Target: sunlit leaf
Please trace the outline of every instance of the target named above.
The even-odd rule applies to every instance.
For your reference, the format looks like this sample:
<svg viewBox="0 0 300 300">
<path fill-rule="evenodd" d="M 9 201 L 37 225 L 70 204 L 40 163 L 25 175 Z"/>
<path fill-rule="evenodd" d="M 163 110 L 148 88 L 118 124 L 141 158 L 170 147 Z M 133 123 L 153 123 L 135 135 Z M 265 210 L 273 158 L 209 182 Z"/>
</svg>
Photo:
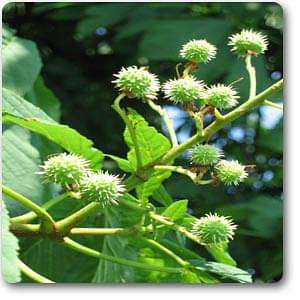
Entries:
<svg viewBox="0 0 300 300">
<path fill-rule="evenodd" d="M 59 145 L 66 150 L 73 153 L 81 155 L 90 161 L 92 166 L 99 168 L 101 162 L 104 156 L 102 152 L 92 147 L 94 143 L 80 134 L 75 130 L 65 125 L 61 125 L 57 123 L 49 117 L 41 110 L 14 93 L 8 90 L 4 89 L 3 94 L 3 108 L 4 112 L 3 121 L 13 123 L 40 134 Z"/>
<path fill-rule="evenodd" d="M 9 230 L 9 217 L 7 209 L 5 203 L 2 203 L 2 275 L 6 282 L 11 283 L 15 283 L 21 281 L 21 276 L 20 271 L 17 264 L 19 245 L 18 244 L 18 240 Z"/>
</svg>

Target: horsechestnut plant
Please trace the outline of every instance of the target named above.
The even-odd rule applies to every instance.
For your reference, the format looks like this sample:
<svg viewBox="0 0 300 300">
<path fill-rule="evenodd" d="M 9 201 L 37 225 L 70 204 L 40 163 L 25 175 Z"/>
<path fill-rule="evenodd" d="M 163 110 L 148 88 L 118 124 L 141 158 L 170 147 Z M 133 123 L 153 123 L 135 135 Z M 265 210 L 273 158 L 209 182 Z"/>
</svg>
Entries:
<svg viewBox="0 0 300 300">
<path fill-rule="evenodd" d="M 83 177 L 79 183 L 79 188 L 82 198 L 88 201 L 92 201 L 99 202 L 102 208 L 109 207 L 110 205 L 114 205 L 118 204 L 118 200 L 122 195 L 125 190 L 124 186 L 123 186 L 119 177 L 112 175 L 107 172 L 100 171 L 96 173 L 90 172 Z"/>
<path fill-rule="evenodd" d="M 88 165 L 89 165 L 88 161 L 81 157 L 75 154 L 70 154 L 62 153 L 56 155 L 50 156 L 44 163 L 41 167 L 42 171 L 39 172 L 44 178 L 46 182 L 58 183 L 64 186 L 67 186 L 73 184 L 78 184 L 82 178 L 88 171 Z"/>
<path fill-rule="evenodd" d="M 193 147 L 190 151 L 191 157 L 191 161 L 196 164 L 204 166 L 215 165 L 220 159 L 223 155 L 223 151 L 220 149 L 211 145 L 205 144 L 198 144 Z"/>
<path fill-rule="evenodd" d="M 126 159 L 107 154 L 93 148 L 83 152 L 82 147 L 73 148 L 67 143 L 62 143 L 65 152 L 49 156 L 40 167 L 40 174 L 44 184 L 54 184 L 60 188 L 60 195 L 41 206 L 19 194 L 8 187 L 3 187 L 4 193 L 32 211 L 28 214 L 10 218 L 10 230 L 16 235 L 44 238 L 56 239 L 64 246 L 80 253 L 147 273 L 148 281 L 160 279 L 166 282 L 191 282 L 205 283 L 232 282 L 251 283 L 251 274 L 236 267 L 236 263 L 229 253 L 228 246 L 235 234 L 239 234 L 236 222 L 230 216 L 217 214 L 213 212 L 189 213 L 187 200 L 174 201 L 163 185 L 164 181 L 174 173 L 188 177 L 200 190 L 202 185 L 209 185 L 212 190 L 216 185 L 237 186 L 243 183 L 250 175 L 244 162 L 226 158 L 232 156 L 211 142 L 211 137 L 221 129 L 258 106 L 271 104 L 268 98 L 283 87 L 282 79 L 257 95 L 255 69 L 251 63 L 252 58 L 265 52 L 268 44 L 265 35 L 250 29 L 242 31 L 229 37 L 229 43 L 232 51 L 238 55 L 237 59 L 244 59 L 250 82 L 249 98 L 241 100 L 238 94 L 238 88 L 221 82 L 208 85 L 201 78 L 201 64 L 209 63 L 217 56 L 217 47 L 204 39 L 187 41 L 179 50 L 178 56 L 184 60 L 183 68 L 176 67 L 176 77 L 166 81 L 160 86 L 158 76 L 150 72 L 148 67 L 129 66 L 123 67 L 115 76 L 113 82 L 118 94 L 111 107 L 120 115 L 125 126 L 124 139 L 129 149 Z M 85 236 L 103 237 L 119 235 L 117 241 L 122 248 L 124 243 L 136 251 L 129 256 L 119 257 L 113 253 L 109 254 L 89 248 L 71 238 L 78 235 Z M 195 133 L 184 142 L 179 144 L 172 120 L 165 109 L 158 103 L 167 104 L 169 100 L 186 111 L 195 124 Z M 138 105 L 150 107 L 160 115 L 167 131 L 167 137 L 152 127 L 136 110 L 126 107 L 136 100 Z M 47 210 L 58 202 L 74 201 L 80 205 L 80 209 L 60 220 L 54 220 Z M 106 227 L 76 227 L 94 213 L 101 217 Z M 104 156 L 115 161 L 123 175 L 102 169 L 101 161 Z M 12 114 L 8 116 L 10 121 L 43 134 L 41 127 L 29 126 L 30 118 L 22 122 Z M 176 158 L 188 152 L 190 160 L 190 167 L 178 166 Z M 34 280 L 47 283 L 50 280 L 31 272 L 21 264 L 22 271 L 28 274 Z M 193 250 L 188 249 L 188 240 L 193 244 Z M 154 258 L 153 249 L 157 250 L 159 256 Z M 39 217 L 40 223 L 29 223 Z M 202 255 L 203 251 L 207 251 L 207 260 Z M 51 127 L 51 122 L 47 122 L 47 128 Z M 197 251 L 197 247 L 201 248 L 202 252 Z M 56 135 L 50 138 L 55 141 Z M 61 130 L 67 129 L 63 125 Z M 209 121 L 205 118 L 210 115 Z"/>
<path fill-rule="evenodd" d="M 198 237 L 200 242 L 204 244 L 216 244 L 224 242 L 228 242 L 229 240 L 233 239 L 234 232 L 238 226 L 232 223 L 234 222 L 227 217 L 219 216 L 216 214 L 207 214 L 206 216 L 202 217 L 193 224 L 192 232 Z"/>
<path fill-rule="evenodd" d="M 200 63 L 206 63 L 213 59 L 216 55 L 217 50 L 215 46 L 209 43 L 205 40 L 201 40 L 192 40 L 187 43 L 183 45 L 180 51 L 180 56 L 185 59 L 191 62 L 193 62 L 197 64 Z"/>
<path fill-rule="evenodd" d="M 172 80 L 172 79 L 163 84 L 163 90 L 165 94 L 165 98 L 177 104 L 178 103 L 186 103 L 201 98 L 204 91 L 204 86 L 202 81 L 198 81 L 194 78 L 191 76 L 187 77 L 189 78 L 183 78 Z"/>
</svg>

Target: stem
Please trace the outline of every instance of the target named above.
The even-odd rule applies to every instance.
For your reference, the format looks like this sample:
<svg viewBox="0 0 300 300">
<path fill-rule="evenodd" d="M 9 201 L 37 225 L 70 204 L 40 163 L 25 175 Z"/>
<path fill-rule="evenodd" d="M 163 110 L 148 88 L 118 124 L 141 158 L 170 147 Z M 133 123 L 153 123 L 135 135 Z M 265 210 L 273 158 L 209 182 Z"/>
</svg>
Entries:
<svg viewBox="0 0 300 300">
<path fill-rule="evenodd" d="M 122 197 L 119 201 L 120 204 L 128 207 L 132 209 L 137 210 L 143 212 L 145 212 L 149 210 L 149 209 L 146 208 L 138 205 L 134 203 L 123 198 Z"/>
<path fill-rule="evenodd" d="M 132 175 L 130 176 L 123 182 L 126 187 L 126 191 L 128 192 L 135 188 L 138 184 L 142 183 L 143 181 L 142 179 L 135 175 Z"/>
<path fill-rule="evenodd" d="M 170 139 L 171 137 L 172 146 L 174 147 L 178 146 L 178 143 L 176 134 L 174 128 L 172 119 L 168 116 L 167 112 L 158 105 L 153 102 L 152 100 L 148 100 L 147 102 L 151 108 L 159 114 L 163 119 L 165 123 L 169 133 Z"/>
<path fill-rule="evenodd" d="M 67 235 L 82 236 L 82 235 L 87 236 L 94 235 L 97 236 L 107 235 L 122 234 L 136 234 L 134 228 L 71 228 Z M 46 237 L 41 233 L 39 224 L 10 224 L 10 231 L 19 237 L 27 236 L 28 237 L 36 237 L 41 238 Z M 51 235 L 46 236 L 50 238 L 55 238 L 59 237 L 61 240 L 62 232 L 56 232 Z M 141 231 L 147 232 L 151 230 L 142 226 Z"/>
<path fill-rule="evenodd" d="M 151 271 L 155 271 L 173 273 L 180 273 L 184 270 L 182 268 L 166 267 L 162 267 L 151 265 L 146 264 L 121 258 L 108 255 L 102 253 L 93 249 L 89 248 L 78 243 L 69 238 L 64 238 L 63 244 L 71 249 L 86 255 L 89 256 L 106 260 L 110 261 L 114 263 L 120 264 L 136 268 L 138 268 Z"/>
<path fill-rule="evenodd" d="M 150 212 L 149 214 L 150 218 L 151 218 L 165 225 L 174 229 L 174 230 L 179 232 L 188 238 L 199 244 L 201 244 L 196 236 L 195 236 L 191 233 L 185 228 L 176 224 L 173 222 L 168 220 L 164 217 L 160 215 L 153 213 L 155 212 Z"/>
<path fill-rule="evenodd" d="M 92 235 L 111 235 L 118 234 L 129 233 L 130 231 L 129 229 L 121 228 L 72 228 L 69 233 L 71 235 L 85 235 L 83 236 Z"/>
<path fill-rule="evenodd" d="M 179 73 L 179 68 L 182 64 L 183 63 L 180 63 L 176 64 L 175 68 L 177 79 L 181 78 L 180 71 Z"/>
<path fill-rule="evenodd" d="M 249 97 L 251 100 L 251 98 L 255 97 L 256 93 L 256 72 L 254 67 L 252 66 L 251 61 L 252 55 L 248 54 L 246 57 L 245 61 L 246 65 L 246 68 L 249 74 L 250 80 L 250 86 Z"/>
<path fill-rule="evenodd" d="M 161 165 L 166 164 L 170 162 L 185 151 L 190 148 L 194 145 L 200 142 L 207 140 L 215 133 L 222 128 L 227 124 L 230 123 L 245 114 L 252 109 L 257 106 L 263 103 L 269 96 L 282 89 L 283 85 L 283 80 L 280 80 L 253 98 L 248 100 L 232 111 L 227 114 L 223 116 L 223 120 L 216 120 L 207 127 L 205 128 L 203 136 L 197 133 L 185 142 L 181 144 L 177 147 L 172 149 L 158 161 L 151 164 L 157 164 Z"/>
<path fill-rule="evenodd" d="M 3 193 L 15 200 L 27 208 L 33 211 L 41 220 L 42 230 L 46 233 L 54 232 L 53 231 L 55 227 L 55 223 L 51 216 L 42 208 L 29 199 L 7 187 L 3 185 L 2 188 Z"/>
<path fill-rule="evenodd" d="M 196 128 L 198 134 L 201 135 L 203 134 L 203 117 L 201 113 L 190 113 L 191 117 L 194 119 Z"/>
<path fill-rule="evenodd" d="M 180 166 L 164 166 L 158 165 L 153 167 L 156 170 L 165 170 L 174 172 L 188 176 L 195 184 L 200 185 L 206 185 L 212 183 L 213 183 L 213 181 L 212 179 L 206 180 L 201 180 L 198 175 Z M 202 175 L 201 178 L 203 175 L 202 173 Z"/>
<path fill-rule="evenodd" d="M 221 114 L 217 108 L 215 108 L 214 113 L 217 120 L 223 120 L 224 118 L 222 114 Z"/>
<path fill-rule="evenodd" d="M 154 240 L 141 237 L 140 238 L 141 240 L 153 247 L 154 247 L 162 252 L 166 254 L 175 260 L 178 264 L 184 268 L 186 268 L 190 266 L 190 263 L 182 259 L 172 251 Z"/>
<path fill-rule="evenodd" d="M 154 166 L 154 169 L 157 170 L 165 170 L 174 172 L 188 176 L 192 181 L 196 181 L 195 180 L 197 176 L 196 174 L 180 166 L 167 166 L 157 165 L 159 166 Z"/>
<path fill-rule="evenodd" d="M 241 81 L 245 78 L 241 77 L 233 81 L 228 85 L 231 86 L 232 86 Z"/>
<path fill-rule="evenodd" d="M 263 104 L 277 109 L 282 110 L 283 110 L 283 106 L 279 104 L 272 102 L 268 100 L 264 100 Z"/>
<path fill-rule="evenodd" d="M 41 237 L 42 235 L 40 229 L 40 225 L 38 224 L 17 224 L 11 223 L 9 228 L 12 233 L 13 233 L 17 236 L 24 236 L 37 237 Z"/>
<path fill-rule="evenodd" d="M 213 183 L 215 181 L 213 179 L 209 179 L 207 180 L 203 180 L 199 181 L 199 183 L 197 184 L 204 185 L 205 185 Z"/>
<path fill-rule="evenodd" d="M 62 235 L 66 235 L 74 226 L 88 216 L 101 207 L 99 203 L 97 202 L 92 202 L 78 211 L 67 217 L 56 223 L 57 232 L 58 230 Z"/>
<path fill-rule="evenodd" d="M 194 63 L 189 62 L 189 63 L 186 64 L 183 72 L 182 78 L 184 78 L 189 77 L 189 73 L 196 68 Z"/>
<path fill-rule="evenodd" d="M 45 277 L 41 275 L 34 271 L 25 264 L 19 259 L 17 261 L 17 265 L 21 271 L 23 273 L 28 277 L 34 281 L 38 283 L 48 284 L 49 283 L 54 283 L 56 282 L 52 281 Z"/>
<path fill-rule="evenodd" d="M 20 216 L 14 217 L 10 219 L 11 223 L 17 224 L 20 223 L 27 223 L 33 221 L 37 216 L 37 214 L 33 212 L 29 212 Z M 44 204 L 41 207 L 46 210 L 50 209 L 52 207 L 61 201 L 69 196 L 68 192 L 58 196 L 48 201 Z"/>
<path fill-rule="evenodd" d="M 172 251 L 177 251 L 175 252 L 182 256 L 188 257 L 188 259 L 203 259 L 203 258 L 194 252 L 177 244 L 178 243 L 173 242 L 168 239 L 163 239 L 161 242 L 162 244 L 166 246 L 170 249 L 172 249 Z"/>
<path fill-rule="evenodd" d="M 120 102 L 125 96 L 125 94 L 120 94 L 115 100 L 113 105 L 112 106 L 112 107 L 120 116 L 126 125 L 129 131 L 135 150 L 136 157 L 137 163 L 137 169 L 140 169 L 142 166 L 142 158 L 137 139 L 134 128 L 131 121 L 128 117 L 124 110 L 120 108 Z"/>
</svg>

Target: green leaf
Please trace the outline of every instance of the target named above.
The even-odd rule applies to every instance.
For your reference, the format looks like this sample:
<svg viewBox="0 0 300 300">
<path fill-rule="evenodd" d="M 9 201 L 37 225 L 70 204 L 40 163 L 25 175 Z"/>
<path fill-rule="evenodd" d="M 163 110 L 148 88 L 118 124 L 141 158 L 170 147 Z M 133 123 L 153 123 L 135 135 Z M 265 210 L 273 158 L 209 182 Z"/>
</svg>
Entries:
<svg viewBox="0 0 300 300">
<path fill-rule="evenodd" d="M 4 112 L 3 121 L 13 123 L 28 129 L 44 136 L 59 145 L 66 150 L 76 154 L 81 155 L 90 161 L 91 165 L 96 168 L 99 168 L 104 156 L 102 152 L 92 147 L 93 146 L 93 142 L 81 135 L 75 130 L 65 125 L 61 125 L 57 123 L 48 116 L 41 110 L 9 90 L 4 89 L 3 94 L 3 108 Z"/>
<path fill-rule="evenodd" d="M 153 191 L 152 195 L 154 199 L 163 205 L 166 206 L 170 205 L 173 201 L 171 196 L 166 190 L 162 184 L 161 183 L 157 189 Z"/>
<path fill-rule="evenodd" d="M 22 251 L 20 255 L 23 261 L 34 270 L 51 279 L 57 282 L 68 283 L 90 283 L 97 268 L 97 259 L 72 250 L 66 247 L 59 241 L 47 239 L 22 239 L 21 247 Z M 49 209 L 49 212 L 57 221 L 79 210 L 83 204 L 70 198 L 68 198 Z M 76 241 L 84 245 L 93 249 L 99 249 L 99 239 L 95 238 L 95 236 L 85 236 L 83 237 L 76 237 Z M 97 215 L 92 215 L 80 223 L 80 226 L 85 227 L 101 227 L 102 223 L 101 218 L 97 217 Z M 22 279 L 25 282 L 32 282 L 32 280 L 26 277 Z"/>
<path fill-rule="evenodd" d="M 191 263 L 198 269 L 202 271 L 208 271 L 211 273 L 216 274 L 222 278 L 220 279 L 228 279 L 241 283 L 252 283 L 252 279 L 250 274 L 247 272 L 243 270 L 236 267 L 227 265 L 225 264 L 214 262 L 207 262 L 203 263 L 203 261 L 195 260 L 190 260 Z"/>
<path fill-rule="evenodd" d="M 209 273 L 202 271 L 199 270 L 195 271 L 185 270 L 182 275 L 182 281 L 180 282 L 185 283 L 194 284 L 201 283 L 214 284 L 219 283 L 219 281 L 211 275 Z"/>
<path fill-rule="evenodd" d="M 132 227 L 139 223 L 141 220 L 143 216 L 144 212 L 133 209 L 131 207 L 127 207 L 122 205 L 120 205 L 113 208 L 115 209 L 109 209 L 113 211 L 114 212 L 109 212 L 108 218 L 107 222 L 110 222 L 114 224 L 113 227 Z M 123 199 L 134 204 L 139 205 L 140 202 L 134 197 L 128 193 L 126 193 L 123 197 Z M 112 215 L 114 216 L 115 220 L 112 220 Z"/>
<path fill-rule="evenodd" d="M 210 284 L 215 283 L 219 283 L 219 280 L 218 280 L 213 276 L 206 271 L 202 270 L 193 270 L 193 272 L 189 271 L 187 273 L 183 273 L 181 277 L 179 282 L 186 283 L 206 283 Z M 168 239 L 164 239 L 159 241 L 161 243 L 181 257 L 183 259 L 187 260 L 191 260 L 193 259 L 198 261 L 199 262 L 205 263 L 206 261 L 205 259 L 200 256 L 196 253 L 182 246 L 177 243 L 173 242 Z"/>
<path fill-rule="evenodd" d="M 9 217 L 7 209 L 5 203 L 2 202 L 2 274 L 5 281 L 9 283 L 15 283 L 21 281 L 21 276 L 20 271 L 17 265 L 18 253 L 19 247 L 18 243 L 18 239 L 9 231 Z"/>
<path fill-rule="evenodd" d="M 119 168 L 124 171 L 127 172 L 134 172 L 134 168 L 133 168 L 128 160 L 121 158 L 118 157 L 113 155 L 105 155 L 108 157 L 112 159 L 117 163 Z"/>
<path fill-rule="evenodd" d="M 155 171 L 147 181 L 137 187 L 138 198 L 144 202 L 147 202 L 148 198 L 152 195 L 154 191 L 158 189 L 162 182 L 167 178 L 171 176 L 171 172 L 167 171 Z"/>
<path fill-rule="evenodd" d="M 41 204 L 44 197 L 48 196 L 49 192 L 47 187 L 43 187 L 40 176 L 36 174 L 39 170 L 39 166 L 41 163 L 40 154 L 38 150 L 31 145 L 31 138 L 29 132 L 24 129 L 14 125 L 10 126 L 6 125 L 4 127 L 2 139 L 3 145 L 2 153 L 3 165 L 3 184 L 8 186 L 37 203 Z M 26 211 L 23 207 L 13 200 L 6 201 L 8 209 L 13 216 L 21 214 Z M 4 197 L 5 201 L 6 197 Z"/>
<path fill-rule="evenodd" d="M 92 167 L 99 169 L 100 167 L 100 163 L 103 159 L 103 153 L 99 150 L 92 147 L 93 143 L 89 140 L 81 135 L 75 130 L 65 125 L 53 124 L 40 121 L 33 119 L 27 119 L 13 116 L 9 114 L 5 114 L 3 118 L 5 122 L 10 122 L 18 125 L 40 134 L 59 145 L 63 148 L 68 151 L 82 156 L 89 160 Z"/>
<path fill-rule="evenodd" d="M 27 100 L 41 109 L 54 120 L 59 122 L 60 116 L 60 103 L 59 101 L 50 89 L 47 88 L 44 83 L 43 79 L 40 75 L 36 81 L 32 89 L 26 95 L 26 100 Z M 31 144 L 39 150 L 42 160 L 45 160 L 49 155 L 54 153 L 61 152 L 61 147 L 53 143 L 43 136 L 32 132 Z"/>
<path fill-rule="evenodd" d="M 59 101 L 52 91 L 48 88 L 46 86 L 41 76 L 39 76 L 34 84 L 34 85 L 31 91 L 29 91 L 26 95 L 26 99 L 36 106 L 43 110 L 45 112 L 55 121 L 59 121 L 60 115 L 60 103 Z"/>
<path fill-rule="evenodd" d="M 206 260 L 197 253 L 187 248 L 183 247 L 179 243 L 172 241 L 169 239 L 163 238 L 165 239 L 160 240 L 159 242 L 164 245 L 168 248 L 174 252 L 182 258 L 187 260 L 194 259 L 201 260 L 199 261 L 205 262 Z"/>
<path fill-rule="evenodd" d="M 2 46 L 5 47 L 9 44 L 11 40 L 14 36 L 16 32 L 16 30 L 9 27 L 4 23 L 3 22 L 2 35 Z"/>
<path fill-rule="evenodd" d="M 158 253 L 156 253 L 150 248 L 140 248 L 139 253 L 138 260 L 143 263 L 146 264 L 159 267 L 163 267 L 166 266 L 165 261 L 163 258 L 158 256 Z M 169 274 L 165 272 L 155 271 L 142 271 L 144 270 L 140 271 L 140 276 L 139 280 L 142 282 L 159 283 L 165 280 L 169 275 Z"/>
<path fill-rule="evenodd" d="M 129 109 L 128 117 L 131 121 L 136 134 L 137 142 L 141 153 L 142 161 L 143 165 L 150 163 L 159 158 L 167 152 L 171 147 L 170 141 L 162 134 L 157 131 L 154 127 L 149 126 L 147 121 L 133 109 Z M 133 167 L 136 168 L 136 156 L 135 151 L 131 137 L 127 127 L 124 134 L 125 141 L 130 149 L 127 156 L 128 160 Z"/>
<path fill-rule="evenodd" d="M 22 95 L 28 92 L 32 94 L 34 90 L 39 96 L 43 95 L 43 101 L 40 99 L 39 103 L 45 108 L 54 113 L 58 116 L 59 107 L 56 100 L 51 97 L 50 92 L 43 88 L 43 84 L 41 80 L 36 80 L 41 68 L 41 60 L 37 49 L 34 43 L 14 36 L 15 32 L 8 28 L 4 28 L 3 33 L 3 101 L 3 110 L 10 109 L 17 114 L 30 116 L 31 104 L 23 99 L 21 102 L 17 99 L 22 99 L 18 94 Z M 3 134 L 3 182 L 10 187 L 33 200 L 37 203 L 41 204 L 44 198 L 51 198 L 54 190 L 52 186 L 42 186 L 41 179 L 36 173 L 39 169 L 41 162 L 41 158 L 51 149 L 58 149 L 41 140 L 43 139 L 35 135 L 29 135 L 28 131 L 16 126 L 6 126 L 5 124 Z M 24 208 L 14 201 L 8 200 L 7 205 L 12 215 L 16 215 L 25 212 Z M 42 110 L 39 116 L 51 120 Z M 16 96 L 16 100 L 13 106 L 13 99 L 8 99 Z M 45 152 L 43 156 L 40 152 Z M 33 87 L 35 80 L 36 84 Z"/>
<path fill-rule="evenodd" d="M 134 283 L 135 281 L 134 277 L 135 271 L 134 269 L 127 266 L 126 267 L 122 265 L 110 262 L 106 260 L 100 260 L 92 281 L 94 283 Z M 104 240 L 102 251 L 104 254 L 123 258 L 126 257 L 127 259 L 136 260 L 134 253 L 136 252 L 131 251 L 131 247 L 128 246 L 127 239 L 123 237 L 111 237 L 107 236 Z"/>
<path fill-rule="evenodd" d="M 187 209 L 188 200 L 180 200 L 173 203 L 168 207 L 167 207 L 163 213 L 163 216 L 167 217 L 172 220 L 175 221 L 182 218 L 185 214 Z"/>
<path fill-rule="evenodd" d="M 252 283 L 252 278 L 250 274 L 242 269 L 231 266 L 225 264 L 213 262 L 208 262 L 206 263 L 205 264 L 206 268 L 212 273 L 217 274 L 223 278 L 228 278 L 241 283 Z"/>
<path fill-rule="evenodd" d="M 139 203 L 138 199 L 136 198 L 130 194 L 129 193 L 125 193 L 123 196 L 123 198 L 127 201 L 137 204 Z"/>
<path fill-rule="evenodd" d="M 30 91 L 41 69 L 42 65 L 38 50 L 35 43 L 31 41 L 13 36 L 12 32 L 7 32 L 8 28 L 4 28 L 4 33 L 5 38 L 3 42 L 2 55 L 2 75 L 3 73 L 2 83 L 3 87 L 7 88 L 14 91 L 20 95 L 24 95 L 26 92 Z"/>
<path fill-rule="evenodd" d="M 97 266 L 97 261 L 93 258 L 76 252 L 63 246 L 61 243 L 54 240 L 42 239 L 33 243 L 32 243 L 30 247 L 22 253 L 21 258 L 27 265 L 37 272 L 57 282 L 64 283 L 90 283 Z M 94 243 L 89 241 L 87 244 L 87 238 L 82 239 L 82 243 L 91 247 L 95 247 Z M 32 282 L 32 280 L 24 277 L 24 282 Z"/>
<path fill-rule="evenodd" d="M 3 95 L 3 112 L 11 114 L 15 116 L 30 119 L 38 119 L 43 121 L 47 121 L 49 123 L 56 124 L 56 122 L 51 118 L 42 110 L 25 99 L 13 91 L 5 88 L 3 88 L 2 97 Z"/>
<path fill-rule="evenodd" d="M 93 283 L 116 283 L 135 282 L 135 272 L 136 270 L 130 267 L 110 262 L 106 260 L 100 259 L 95 273 L 93 279 Z M 137 260 L 137 255 L 133 248 L 129 244 L 128 238 L 125 236 L 107 236 L 104 238 L 103 247 L 101 252 L 108 255 L 125 258 L 133 260 Z M 111 209 L 106 211 L 105 218 L 105 226 L 112 227 L 117 227 L 121 225 L 120 215 L 117 210 Z"/>
<path fill-rule="evenodd" d="M 235 266 L 237 265 L 235 261 L 230 255 L 227 250 L 227 246 L 226 244 L 222 245 L 212 245 L 214 244 L 206 246 L 206 248 L 210 254 L 214 257 L 217 262 L 223 263 L 228 265 Z"/>
</svg>

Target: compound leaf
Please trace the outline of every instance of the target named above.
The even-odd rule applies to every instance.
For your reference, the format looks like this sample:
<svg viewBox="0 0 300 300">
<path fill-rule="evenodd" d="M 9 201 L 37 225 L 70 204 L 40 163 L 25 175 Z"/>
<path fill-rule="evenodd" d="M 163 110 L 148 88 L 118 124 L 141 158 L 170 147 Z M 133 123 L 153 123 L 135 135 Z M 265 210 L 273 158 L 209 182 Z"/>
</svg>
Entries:
<svg viewBox="0 0 300 300">
<path fill-rule="evenodd" d="M 172 220 L 175 221 L 181 218 L 185 215 L 187 208 L 188 200 L 180 200 L 173 203 L 168 207 L 167 207 L 163 213 L 163 216 L 167 217 Z"/>
<path fill-rule="evenodd" d="M 90 161 L 92 166 L 99 167 L 99 163 L 103 160 L 104 154 L 99 150 L 93 148 L 93 142 L 80 134 L 75 130 L 65 125 L 58 124 L 40 109 L 13 92 L 6 89 L 3 90 L 3 108 L 4 112 L 3 121 L 13 123 L 37 133 L 42 135 L 59 145 L 66 150 L 73 153 L 81 155 Z"/>
<path fill-rule="evenodd" d="M 7 283 L 15 283 L 21 281 L 21 276 L 20 271 L 17 264 L 19 245 L 18 244 L 18 240 L 9 230 L 9 217 L 7 209 L 5 203 L 2 202 L 2 271 L 3 277 Z"/>
<path fill-rule="evenodd" d="M 134 110 L 133 109 L 129 109 L 128 117 L 131 122 L 135 132 L 138 145 L 141 153 L 142 161 L 143 165 L 150 163 L 159 158 L 168 151 L 171 147 L 169 140 L 162 134 L 158 132 L 155 128 L 148 125 L 147 121 Z M 128 160 L 135 169 L 136 167 L 136 154 L 130 134 L 127 127 L 124 134 L 125 141 L 130 149 L 127 156 Z"/>
<path fill-rule="evenodd" d="M 7 88 L 14 91 L 20 95 L 24 95 L 26 92 L 30 91 L 41 69 L 42 65 L 41 59 L 37 48 L 35 43 L 31 41 L 14 36 L 14 33 L 6 27 L 4 27 L 3 32 L 3 37 L 2 60 L 3 63 L 2 68 L 2 72 L 3 76 L 2 81 L 3 87 Z"/>
</svg>

